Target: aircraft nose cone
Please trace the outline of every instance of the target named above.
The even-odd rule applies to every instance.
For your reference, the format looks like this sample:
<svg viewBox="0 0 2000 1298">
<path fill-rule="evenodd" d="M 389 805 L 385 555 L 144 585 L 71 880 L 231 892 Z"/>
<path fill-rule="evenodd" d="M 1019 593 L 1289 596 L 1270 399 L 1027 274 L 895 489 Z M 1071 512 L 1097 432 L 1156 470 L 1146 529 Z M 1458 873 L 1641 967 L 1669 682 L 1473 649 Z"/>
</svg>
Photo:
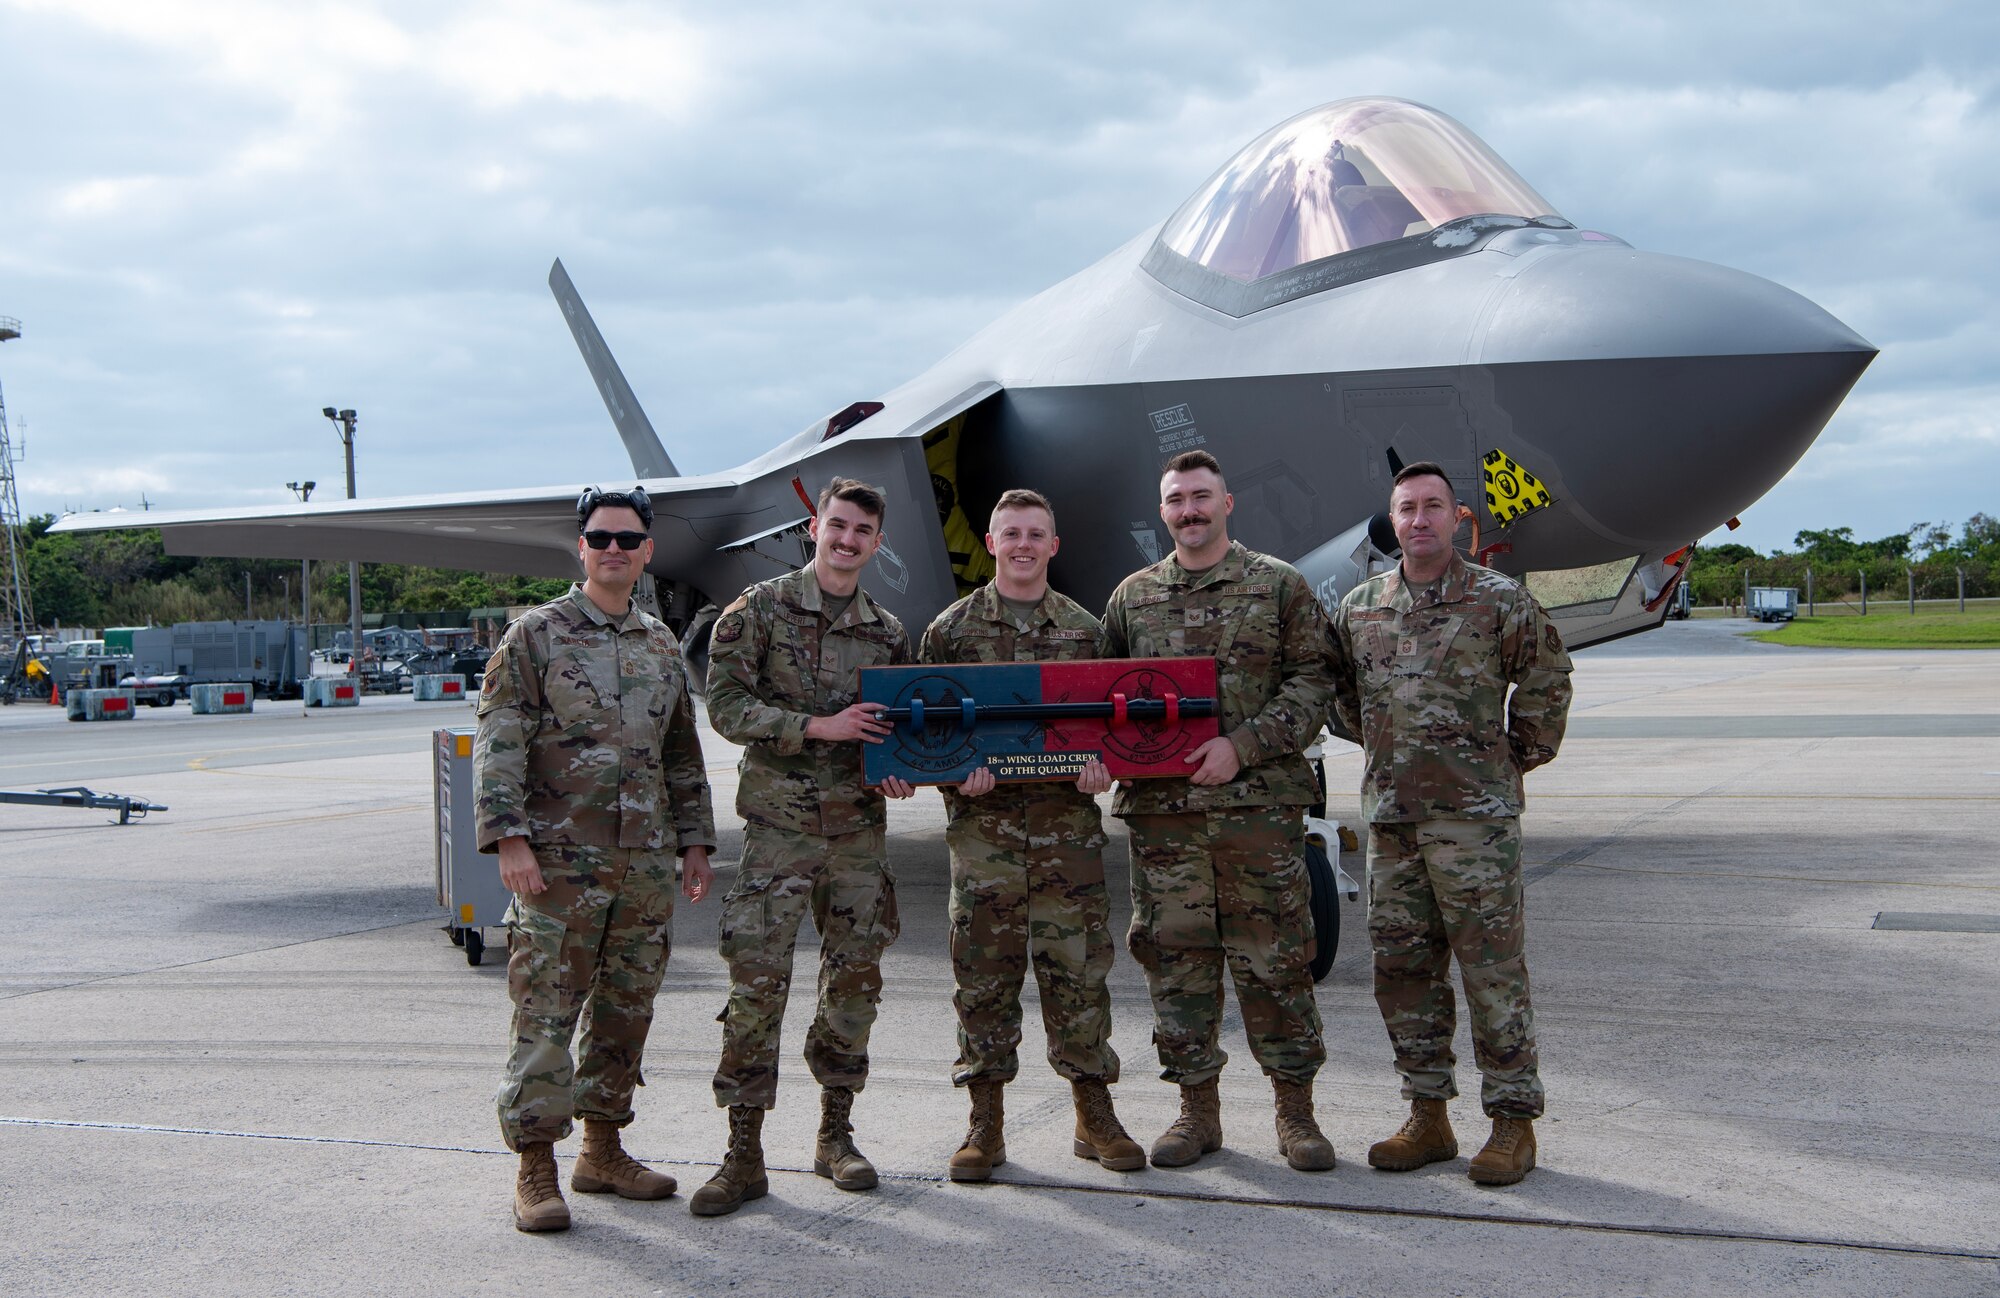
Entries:
<svg viewBox="0 0 2000 1298">
<path fill-rule="evenodd" d="M 1491 315 L 1482 341 L 1483 362 L 1847 352 L 1875 354 L 1872 345 L 1807 298 L 1758 276 L 1709 263 L 1611 245 L 1549 248 L 1523 256 L 1512 285 Z"/>
<path fill-rule="evenodd" d="M 1478 348 L 1522 442 L 1543 454 L 1560 482 L 1551 484 L 1577 521 L 1617 548 L 1676 548 L 1729 520 L 1769 490 L 1803 455 L 1876 353 L 1876 348 L 1808 299 L 1754 275 L 1696 261 L 1624 248 L 1571 245 L 1528 258 L 1495 304 Z"/>
</svg>

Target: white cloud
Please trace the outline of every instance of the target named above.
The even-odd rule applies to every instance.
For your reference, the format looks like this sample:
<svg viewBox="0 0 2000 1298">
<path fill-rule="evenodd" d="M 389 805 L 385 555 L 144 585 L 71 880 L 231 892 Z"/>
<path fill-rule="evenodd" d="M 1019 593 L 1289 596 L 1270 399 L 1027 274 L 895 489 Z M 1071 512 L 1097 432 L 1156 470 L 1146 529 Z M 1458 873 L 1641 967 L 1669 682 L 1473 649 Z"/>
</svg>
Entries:
<svg viewBox="0 0 2000 1298">
<path fill-rule="evenodd" d="M 603 101 L 671 116 L 683 112 L 701 95 L 707 81 L 703 39 L 697 30 L 649 5 L 554 4 L 507 0 L 497 4 L 479 4 L 447 23 L 424 41 L 416 60 L 435 68 L 440 79 L 485 107 L 505 107 L 536 99 Z"/>
<path fill-rule="evenodd" d="M 726 468 L 833 408 L 906 380 L 1004 308 L 1074 271 L 1166 214 L 1248 139 L 1294 112 L 1347 94 L 1400 93 L 1458 116 L 1572 218 L 1643 245 L 1755 271 L 1811 296 L 1885 350 L 1816 448 L 1748 518 L 1785 542 L 1793 529 L 1931 513 L 1921 463 L 1944 456 L 1967 503 L 2000 479 L 1990 418 L 2000 367 L 2000 133 L 1991 6 L 1919 0 L 1906 7 L 1551 4 L 1529 24 L 1476 24 L 1406 8 L 1343 14 L 1337 24 L 1287 4 L 804 5 L 724 9 L 656 4 L 1 0 L 0 80 L 34 130 L 3 144 L 15 211 L 0 257 L 0 311 L 27 319 L 28 337 L 0 348 L 9 411 L 36 424 L 24 505 L 137 503 L 137 490 L 185 506 L 263 498 L 290 477 L 337 478 L 338 447 L 316 412 L 329 400 L 363 409 L 362 488 L 512 486 L 561 447 L 563 475 L 620 465 L 617 442 L 541 280 L 563 255 L 646 405 L 688 468 Z M 71 437 L 153 477 L 88 477 L 51 454 Z"/>
<path fill-rule="evenodd" d="M 89 219 L 118 216 L 128 212 L 146 199 L 159 186 L 159 178 L 152 176 L 96 178 L 61 187 L 54 195 L 52 206 L 56 216 Z"/>
</svg>

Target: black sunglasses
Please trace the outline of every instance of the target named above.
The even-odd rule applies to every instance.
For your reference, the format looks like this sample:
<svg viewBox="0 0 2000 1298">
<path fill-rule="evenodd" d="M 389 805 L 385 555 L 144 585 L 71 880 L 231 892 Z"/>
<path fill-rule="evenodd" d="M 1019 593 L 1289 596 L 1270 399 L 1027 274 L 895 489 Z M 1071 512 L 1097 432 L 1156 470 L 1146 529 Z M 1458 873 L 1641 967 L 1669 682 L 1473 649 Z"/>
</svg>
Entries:
<svg viewBox="0 0 2000 1298">
<path fill-rule="evenodd" d="M 633 531 L 619 531 L 592 530 L 582 533 L 583 538 L 591 549 L 601 551 L 608 549 L 615 540 L 619 549 L 626 551 L 636 551 L 648 538 L 648 533 Z"/>
</svg>

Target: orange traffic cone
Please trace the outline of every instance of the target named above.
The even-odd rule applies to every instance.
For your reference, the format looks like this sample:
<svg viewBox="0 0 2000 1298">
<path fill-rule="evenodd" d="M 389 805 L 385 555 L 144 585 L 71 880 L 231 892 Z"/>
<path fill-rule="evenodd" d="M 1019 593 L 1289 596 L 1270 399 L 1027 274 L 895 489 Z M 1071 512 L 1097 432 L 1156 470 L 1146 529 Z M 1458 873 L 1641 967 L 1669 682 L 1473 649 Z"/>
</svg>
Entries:
<svg viewBox="0 0 2000 1298">
<path fill-rule="evenodd" d="M 49 699 L 49 703 L 54 706 L 61 706 L 61 700 L 59 690 L 59 684 L 53 676 L 51 678 L 51 694 Z"/>
</svg>

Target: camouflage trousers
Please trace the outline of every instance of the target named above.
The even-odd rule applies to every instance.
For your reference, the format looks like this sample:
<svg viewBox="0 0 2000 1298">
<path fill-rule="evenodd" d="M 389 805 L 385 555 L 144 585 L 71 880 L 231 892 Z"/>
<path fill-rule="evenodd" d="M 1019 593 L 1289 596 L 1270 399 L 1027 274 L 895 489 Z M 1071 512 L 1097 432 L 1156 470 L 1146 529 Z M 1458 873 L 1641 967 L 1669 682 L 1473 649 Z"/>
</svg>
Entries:
<svg viewBox="0 0 2000 1298">
<path fill-rule="evenodd" d="M 1116 1082 L 1120 1063 L 1110 1043 L 1110 998 L 1106 980 L 1114 958 L 1102 854 L 1105 839 L 1095 805 L 1080 807 L 1075 799 L 1020 798 L 998 789 L 949 823 L 946 836 L 951 858 L 950 939 L 959 1048 L 953 1083 L 962 1086 L 974 1080 L 1011 1081 L 1016 1077 L 1022 1029 L 1021 988 L 1031 962 L 1038 985 L 1049 1063 L 1065 1079 Z"/>
<path fill-rule="evenodd" d="M 1520 835 L 1518 818 L 1372 824 L 1369 839 L 1370 933 L 1374 956 L 1375 996 L 1391 1040 L 1405 1098 L 1449 1099 L 1457 1094 L 1453 1042 L 1457 1017 L 1448 964 L 1455 953 L 1465 990 L 1485 1113 L 1540 1117 L 1544 1108 L 1524 952 L 1523 882 L 1519 865 Z"/>
<path fill-rule="evenodd" d="M 600 847 L 544 845 L 534 849 L 548 887 L 539 895 L 516 895 L 507 914 L 509 992 L 514 1005 L 510 1053 L 496 1103 L 507 1147 L 562 1140 L 571 1132 L 573 1115 L 628 1124 L 656 995 L 668 961 L 676 884 L 674 851 L 652 852 Z M 581 1017 L 581 1066 L 574 1065 L 570 1047 Z"/>
<path fill-rule="evenodd" d="M 1129 816 L 1133 915 L 1127 945 L 1147 976 L 1155 1014 L 1154 1038 L 1167 1082 L 1195 1085 L 1217 1076 L 1228 1057 L 1219 1044 L 1225 962 L 1231 975 L 1251 1051 L 1267 1075 L 1296 1083 L 1310 1082 L 1325 1059 L 1322 1027 L 1310 971 L 1314 942 L 1301 810 L 1296 807 L 1246 807 L 1209 812 Z"/>
<path fill-rule="evenodd" d="M 798 928 L 809 911 L 821 939 L 817 1008 L 804 1051 L 809 1068 L 822 1086 L 861 1090 L 868 1072 L 867 1044 L 882 990 L 880 956 L 901 932 L 893 878 L 885 860 L 885 830 L 879 826 L 844 835 L 822 836 L 752 823 L 747 826 L 739 877 L 722 905 L 719 950 L 729 969 L 730 989 L 723 1014 L 723 1051 L 712 1085 L 718 1106 L 749 1105 L 772 1109 L 776 1101 L 780 1031 L 789 993 Z"/>
</svg>

